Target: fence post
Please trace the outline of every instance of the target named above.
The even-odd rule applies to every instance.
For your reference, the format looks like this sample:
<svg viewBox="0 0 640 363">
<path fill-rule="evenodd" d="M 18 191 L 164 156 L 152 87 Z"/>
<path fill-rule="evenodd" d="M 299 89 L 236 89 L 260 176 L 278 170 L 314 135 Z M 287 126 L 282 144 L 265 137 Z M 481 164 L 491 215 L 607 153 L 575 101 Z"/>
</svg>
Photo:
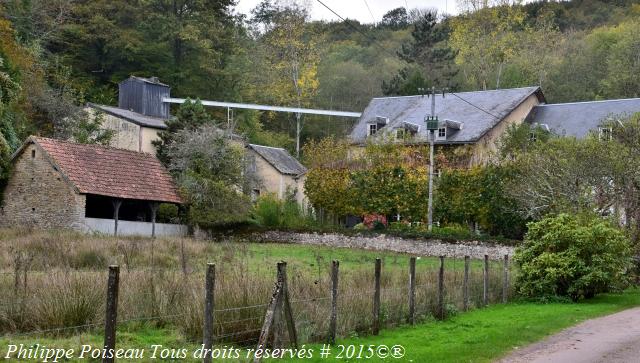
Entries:
<svg viewBox="0 0 640 363">
<path fill-rule="evenodd" d="M 284 314 L 288 329 L 289 341 L 297 350 L 298 344 L 297 333 L 291 307 L 288 289 L 287 274 L 286 270 L 287 262 L 280 262 L 278 265 L 279 274 L 283 275 L 282 276 L 283 286 L 282 296 L 283 302 Z"/>
<path fill-rule="evenodd" d="M 508 299 L 508 294 L 509 282 L 508 278 L 509 268 L 509 257 L 506 253 L 504 256 L 504 261 L 503 282 L 503 286 L 502 299 L 503 303 L 506 303 Z"/>
<path fill-rule="evenodd" d="M 332 282 L 331 297 L 331 311 L 329 329 L 329 340 L 328 338 L 330 344 L 335 344 L 336 339 L 337 323 L 337 303 L 338 291 L 339 261 L 333 259 L 332 264 L 332 269 L 331 278 Z"/>
<path fill-rule="evenodd" d="M 107 289 L 107 295 L 105 319 L 104 349 L 111 352 L 115 351 L 117 316 L 118 295 L 119 285 L 119 265 L 109 265 L 109 273 Z M 115 361 L 114 356 L 103 358 L 102 363 L 110 363 Z"/>
<path fill-rule="evenodd" d="M 440 264 L 438 280 L 438 314 L 440 319 L 445 319 L 444 304 L 444 256 L 440 256 Z"/>
<path fill-rule="evenodd" d="M 409 261 L 409 324 L 415 324 L 415 297 L 416 275 L 416 257 L 411 257 Z"/>
<path fill-rule="evenodd" d="M 375 264 L 375 285 L 373 307 L 373 325 L 372 329 L 373 335 L 378 335 L 380 327 L 380 288 L 381 266 L 381 259 L 376 257 Z"/>
<path fill-rule="evenodd" d="M 484 254 L 484 262 L 483 283 L 483 306 L 487 306 L 488 305 L 488 301 L 489 295 L 488 297 L 489 281 L 489 264 L 488 255 Z"/>
<path fill-rule="evenodd" d="M 203 363 L 208 363 L 212 362 L 212 354 L 211 350 L 213 345 L 214 325 L 214 309 L 215 269 L 215 263 L 207 263 L 207 268 L 205 280 L 205 296 L 204 325 L 203 348 L 204 352 Z"/>
<path fill-rule="evenodd" d="M 463 311 L 467 311 L 468 310 L 469 300 L 469 294 L 468 287 L 469 275 L 470 261 L 470 257 L 465 255 L 464 260 L 464 268 L 463 289 Z"/>
</svg>

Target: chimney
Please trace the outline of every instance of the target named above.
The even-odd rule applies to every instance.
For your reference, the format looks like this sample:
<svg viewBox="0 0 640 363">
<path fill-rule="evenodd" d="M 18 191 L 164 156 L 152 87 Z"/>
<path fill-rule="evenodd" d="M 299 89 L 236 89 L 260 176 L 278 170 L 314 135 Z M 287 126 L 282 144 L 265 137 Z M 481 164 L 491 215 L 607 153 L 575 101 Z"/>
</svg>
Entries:
<svg viewBox="0 0 640 363">
<path fill-rule="evenodd" d="M 118 107 L 145 115 L 167 119 L 169 118 L 169 104 L 162 102 L 162 99 L 170 97 L 170 87 L 160 82 L 158 77 L 143 78 L 141 77 L 132 76 L 119 83 L 119 98 Z"/>
</svg>

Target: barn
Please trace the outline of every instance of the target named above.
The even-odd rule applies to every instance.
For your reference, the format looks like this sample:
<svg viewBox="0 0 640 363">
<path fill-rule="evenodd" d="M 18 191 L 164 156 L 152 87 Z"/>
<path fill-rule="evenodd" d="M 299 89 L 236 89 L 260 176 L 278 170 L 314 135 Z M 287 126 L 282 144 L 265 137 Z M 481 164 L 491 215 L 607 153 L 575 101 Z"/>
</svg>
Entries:
<svg viewBox="0 0 640 363">
<path fill-rule="evenodd" d="M 182 203 L 172 178 L 158 159 L 151 154 L 99 145 L 91 145 L 31 136 L 12 157 L 13 170 L 4 193 L 0 223 L 7 227 L 24 226 L 39 228 L 70 228 L 86 232 L 97 232 L 120 235 L 169 236 L 184 235 L 188 232 L 185 225 L 156 223 L 158 207 L 163 203 L 178 205 Z"/>
</svg>

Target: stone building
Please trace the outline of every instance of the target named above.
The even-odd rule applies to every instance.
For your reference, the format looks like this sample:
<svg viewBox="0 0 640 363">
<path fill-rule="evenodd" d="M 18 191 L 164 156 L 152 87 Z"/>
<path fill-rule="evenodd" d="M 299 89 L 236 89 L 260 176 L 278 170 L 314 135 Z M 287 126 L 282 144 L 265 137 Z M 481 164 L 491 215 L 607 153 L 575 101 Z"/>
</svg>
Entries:
<svg viewBox="0 0 640 363">
<path fill-rule="evenodd" d="M 436 149 L 444 150 L 465 147 L 469 150 L 469 165 L 485 164 L 497 149 L 497 142 L 510 125 L 523 123 L 534 107 L 546 101 L 540 87 L 525 87 L 520 88 L 456 93 L 436 96 L 435 113 L 439 117 L 438 128 L 434 134 Z M 382 138 L 396 140 L 412 145 L 428 143 L 429 132 L 426 128 L 425 120 L 431 113 L 432 97 L 418 95 L 411 96 L 374 98 L 365 109 L 350 135 L 351 141 L 357 150 L 370 141 Z"/>
<path fill-rule="evenodd" d="M 260 195 L 266 193 L 271 193 L 282 199 L 291 196 L 302 206 L 306 206 L 306 199 L 304 195 L 304 182 L 307 169 L 284 149 L 252 144 L 248 144 L 247 149 L 252 159 L 251 164 L 252 170 L 258 178 L 258 184 L 253 187 L 252 194 L 252 198 L 256 199 Z"/>
<path fill-rule="evenodd" d="M 82 231 L 127 235 L 184 235 L 187 231 L 185 226 L 180 225 L 156 223 L 156 213 L 160 203 L 181 204 L 181 200 L 170 175 L 155 156 L 145 153 L 97 145 L 88 145 L 32 136 L 12 155 L 13 169 L 4 193 L 4 198 L 0 212 L 0 224 L 6 227 L 31 226 L 38 228 L 70 228 Z"/>
<path fill-rule="evenodd" d="M 168 103 L 163 100 L 170 97 L 170 87 L 162 83 L 155 77 L 145 78 L 132 76 L 120 83 L 119 88 L 119 101 L 117 107 L 97 104 L 88 104 L 86 110 L 89 114 L 94 115 L 99 111 L 103 122 L 103 128 L 113 130 L 114 135 L 109 146 L 142 152 L 155 155 L 156 151 L 153 141 L 160 139 L 158 134 L 166 128 L 166 121 L 171 117 Z M 287 191 L 294 193 L 299 203 L 304 206 L 304 197 L 303 188 L 305 168 L 284 149 L 257 145 L 249 145 L 244 138 L 238 135 L 230 134 L 231 141 L 246 149 L 256 163 L 250 166 L 259 183 L 253 187 L 253 197 L 267 193 L 275 195 L 279 198 L 283 198 L 287 195 Z"/>
</svg>

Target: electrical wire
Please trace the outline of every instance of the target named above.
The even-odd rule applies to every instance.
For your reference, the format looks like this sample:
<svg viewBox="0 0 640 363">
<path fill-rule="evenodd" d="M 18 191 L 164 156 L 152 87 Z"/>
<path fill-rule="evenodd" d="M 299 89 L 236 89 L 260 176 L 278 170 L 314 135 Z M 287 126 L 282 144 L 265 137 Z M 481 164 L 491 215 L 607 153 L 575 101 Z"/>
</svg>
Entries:
<svg viewBox="0 0 640 363">
<path fill-rule="evenodd" d="M 383 46 L 375 39 L 370 36 L 356 27 L 339 14 L 329 7 L 321 0 L 315 0 L 328 10 L 344 22 L 348 26 L 364 36 L 368 39 L 374 44 L 381 50 L 389 55 L 394 58 L 398 58 L 397 54 L 392 53 Z"/>
<path fill-rule="evenodd" d="M 456 93 L 452 92 L 453 93 L 449 93 L 454 96 L 473 107 L 497 119 L 497 120 L 501 120 L 501 118 L 490 112 L 481 107 L 476 105 L 460 96 Z"/>
<path fill-rule="evenodd" d="M 363 0 L 372 18 L 373 22 L 374 25 L 376 22 L 375 18 L 368 4 L 367 0 Z"/>
</svg>

